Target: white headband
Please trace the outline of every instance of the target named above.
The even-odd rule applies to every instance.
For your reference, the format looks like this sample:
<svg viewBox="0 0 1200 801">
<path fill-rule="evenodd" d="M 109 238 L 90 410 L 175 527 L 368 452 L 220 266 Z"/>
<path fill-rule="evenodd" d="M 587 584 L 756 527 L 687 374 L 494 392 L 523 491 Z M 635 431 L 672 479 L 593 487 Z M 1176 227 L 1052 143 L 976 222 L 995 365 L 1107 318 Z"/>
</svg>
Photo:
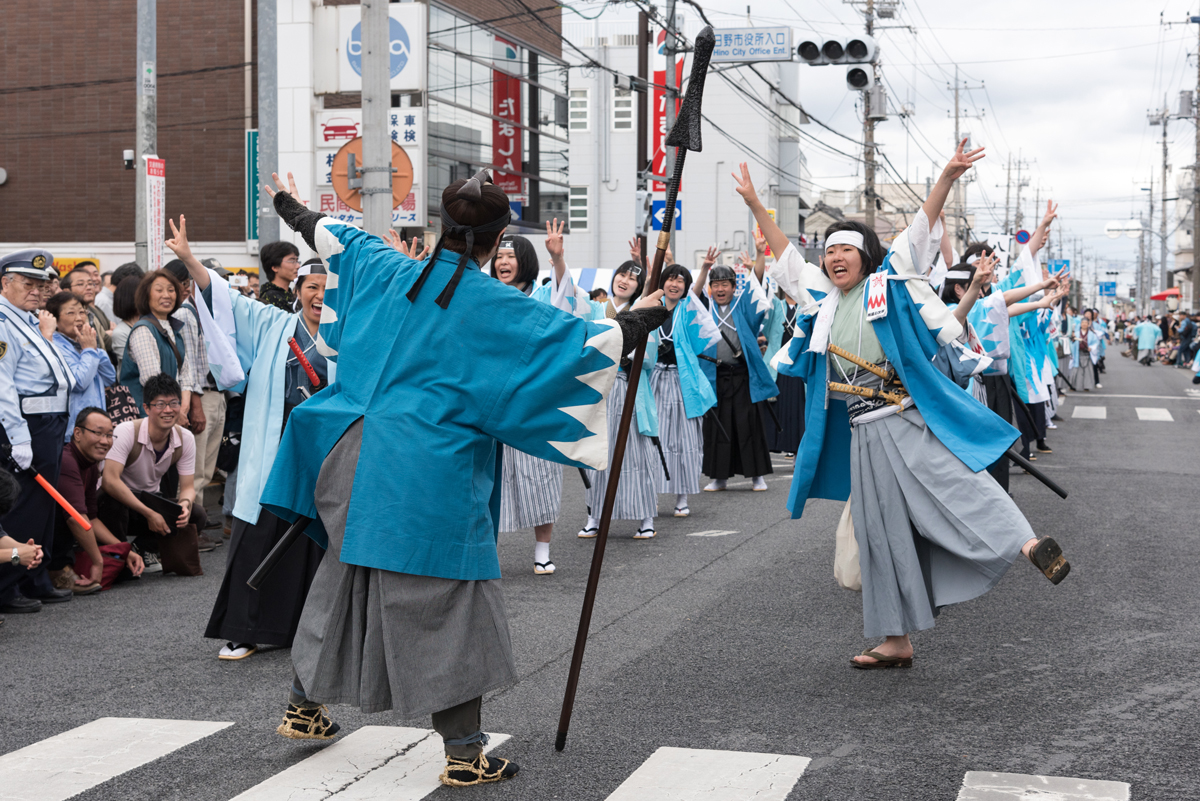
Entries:
<svg viewBox="0 0 1200 801">
<path fill-rule="evenodd" d="M 864 238 L 862 234 L 856 231 L 844 230 L 840 230 L 835 232 L 827 238 L 825 245 L 826 249 L 838 244 L 848 244 L 853 246 L 860 250 L 865 250 L 864 245 Z"/>
<path fill-rule="evenodd" d="M 968 280 L 972 278 L 971 273 L 967 271 L 956 270 L 954 271 L 949 271 L 944 275 L 945 280 Z"/>
<path fill-rule="evenodd" d="M 983 256 L 983 252 L 979 252 L 967 258 L 965 264 L 972 265 L 979 261 Z"/>
</svg>

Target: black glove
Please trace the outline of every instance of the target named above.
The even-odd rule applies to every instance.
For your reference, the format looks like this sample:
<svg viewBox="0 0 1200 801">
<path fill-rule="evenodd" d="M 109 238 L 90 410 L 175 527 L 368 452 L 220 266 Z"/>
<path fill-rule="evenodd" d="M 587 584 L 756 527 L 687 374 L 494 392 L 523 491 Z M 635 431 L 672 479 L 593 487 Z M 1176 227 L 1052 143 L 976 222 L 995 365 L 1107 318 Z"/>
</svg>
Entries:
<svg viewBox="0 0 1200 801">
<path fill-rule="evenodd" d="M 670 312 L 665 306 L 659 305 L 650 308 L 632 309 L 619 312 L 616 316 L 615 320 L 621 328 L 623 336 L 623 344 L 622 353 L 627 354 L 633 350 L 654 330 L 661 326 L 669 318 Z"/>
<path fill-rule="evenodd" d="M 279 191 L 274 196 L 273 203 L 276 211 L 287 225 L 294 231 L 299 232 L 308 246 L 315 251 L 315 230 L 318 220 L 328 215 L 311 211 L 287 192 Z"/>
</svg>

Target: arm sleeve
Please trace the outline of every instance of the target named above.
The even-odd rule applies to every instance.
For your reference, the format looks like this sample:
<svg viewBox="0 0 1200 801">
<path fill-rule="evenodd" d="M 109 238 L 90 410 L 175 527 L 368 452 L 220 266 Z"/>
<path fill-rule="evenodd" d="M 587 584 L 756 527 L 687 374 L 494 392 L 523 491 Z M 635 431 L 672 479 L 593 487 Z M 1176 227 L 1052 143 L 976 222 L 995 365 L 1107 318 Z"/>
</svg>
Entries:
<svg viewBox="0 0 1200 801">
<path fill-rule="evenodd" d="M 146 327 L 142 326 L 132 331 L 128 338 L 125 358 L 133 358 L 138 366 L 139 372 L 139 382 L 144 385 L 151 377 L 161 373 L 161 362 L 158 348 L 153 335 Z"/>
<path fill-rule="evenodd" d="M 196 448 L 194 435 L 186 429 L 181 430 L 182 448 L 181 458 L 177 464 L 177 470 L 180 475 L 195 475 L 195 464 Z"/>
<path fill-rule="evenodd" d="M 90 349 L 78 351 L 69 343 L 64 343 L 56 337 L 54 344 L 60 353 L 78 385 L 83 386 L 89 386 L 99 370 L 101 359 L 108 362 L 107 355 L 100 349 Z"/>
<path fill-rule="evenodd" d="M 794 245 L 790 244 L 768 270 L 768 275 L 792 298 L 803 308 L 816 303 L 833 289 L 834 285 L 822 271 L 820 267 L 807 261 Z"/>
<path fill-rule="evenodd" d="M 74 509 L 90 516 L 91 507 L 88 503 L 88 494 L 83 481 L 77 461 L 73 456 L 64 455 L 61 464 L 59 478 L 56 484 L 57 489 Z M 94 487 L 92 494 L 94 507 Z"/>
<path fill-rule="evenodd" d="M 260 345 L 266 344 L 266 335 L 271 326 L 289 314 L 273 306 L 261 303 L 247 298 L 210 270 L 210 285 L 203 291 L 198 309 L 204 335 L 207 366 L 211 369 L 219 387 L 225 389 L 236 387 L 245 380 L 245 376 L 257 357 Z"/>
<path fill-rule="evenodd" d="M 184 363 L 180 370 L 179 381 L 182 389 L 202 394 L 204 374 L 207 370 L 207 359 L 204 354 L 204 348 L 199 325 L 195 315 L 191 311 L 181 307 L 182 315 L 178 318 L 184 323 L 183 336 L 185 344 Z"/>
<path fill-rule="evenodd" d="M 943 226 L 940 219 L 935 220 L 931 231 L 928 217 L 922 207 L 917 213 L 908 229 L 910 246 L 912 251 L 915 268 L 918 274 L 928 274 L 933 266 L 935 260 L 940 252 L 940 245 L 943 233 Z"/>
</svg>

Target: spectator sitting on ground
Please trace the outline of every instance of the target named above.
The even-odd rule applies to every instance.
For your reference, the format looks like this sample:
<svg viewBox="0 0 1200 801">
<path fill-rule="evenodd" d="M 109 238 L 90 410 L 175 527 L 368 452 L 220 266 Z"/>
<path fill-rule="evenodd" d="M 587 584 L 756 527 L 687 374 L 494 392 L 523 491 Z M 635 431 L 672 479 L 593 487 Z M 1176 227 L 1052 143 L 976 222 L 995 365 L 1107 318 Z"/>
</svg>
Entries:
<svg viewBox="0 0 1200 801">
<path fill-rule="evenodd" d="M 151 376 L 144 385 L 144 419 L 123 422 L 115 428 L 113 446 L 107 456 L 103 472 L 103 489 L 112 503 L 101 512 L 109 529 L 126 541 L 133 540 L 142 553 L 148 573 L 164 570 L 156 555 L 159 551 L 160 538 L 174 533 L 173 529 L 195 524 L 201 529 L 206 521 L 204 511 L 195 507 L 194 467 L 195 463 L 195 439 L 191 432 L 179 425 L 182 392 L 177 381 L 167 374 Z M 181 515 L 170 524 L 144 501 L 150 494 L 163 497 L 162 480 L 173 464 L 177 468 L 179 483 L 175 499 L 182 508 Z M 200 540 L 200 550 L 211 550 L 217 546 L 206 538 Z"/>
<path fill-rule="evenodd" d="M 296 297 L 290 288 L 291 282 L 295 280 L 300 266 L 299 250 L 293 243 L 286 241 L 276 241 L 263 246 L 260 251 L 260 263 L 269 283 L 261 285 L 257 295 L 259 301 L 278 308 L 293 314 Z"/>
<path fill-rule="evenodd" d="M 121 542 L 98 517 L 98 486 L 101 466 L 113 444 L 113 425 L 106 411 L 98 406 L 81 409 L 75 420 L 71 438 L 65 445 L 57 489 L 74 508 L 90 520 L 92 530 L 87 530 L 60 509 L 57 513 L 53 550 L 48 567 L 56 588 L 72 590 L 76 594 L 90 594 L 100 590 L 104 563 L 100 547 Z M 87 575 L 78 575 L 72 566 L 76 563 L 74 552 L 75 543 L 91 560 L 91 568 Z M 144 571 L 143 559 L 131 549 L 125 557 L 125 566 L 135 578 Z"/>
</svg>

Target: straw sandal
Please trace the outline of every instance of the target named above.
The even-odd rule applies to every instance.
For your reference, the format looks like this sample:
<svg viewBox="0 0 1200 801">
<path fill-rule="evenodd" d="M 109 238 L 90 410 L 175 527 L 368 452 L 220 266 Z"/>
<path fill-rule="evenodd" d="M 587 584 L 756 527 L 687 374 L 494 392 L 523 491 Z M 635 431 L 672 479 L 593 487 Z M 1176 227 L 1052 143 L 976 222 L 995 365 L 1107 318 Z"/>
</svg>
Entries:
<svg viewBox="0 0 1200 801">
<path fill-rule="evenodd" d="M 1068 574 L 1070 570 L 1070 563 L 1066 560 L 1061 548 L 1053 538 L 1049 537 L 1039 538 L 1037 543 L 1030 551 L 1028 557 L 1033 564 L 1055 585 L 1059 584 Z"/>
<path fill-rule="evenodd" d="M 327 716 L 328 709 L 324 706 L 305 708 L 289 703 L 282 722 L 277 728 L 277 734 L 293 739 L 315 739 L 322 740 L 331 739 L 340 731 L 340 726 Z"/>
<path fill-rule="evenodd" d="M 544 575 L 553 574 L 556 569 L 555 565 L 550 561 L 545 562 L 535 562 L 534 572 L 538 575 Z"/>
<path fill-rule="evenodd" d="M 585 527 L 578 532 L 577 537 L 585 539 L 598 537 L 599 527 Z"/>
<path fill-rule="evenodd" d="M 674 510 L 674 517 L 686 517 L 690 515 L 690 510 L 688 506 L 683 506 L 681 507 L 676 507 Z"/>
<path fill-rule="evenodd" d="M 639 530 L 633 535 L 633 539 L 650 539 L 656 537 L 656 531 L 652 528 L 637 529 Z"/>
<path fill-rule="evenodd" d="M 851 662 L 853 668 L 866 670 L 898 668 L 911 668 L 913 664 L 913 657 L 904 658 L 889 656 L 879 653 L 871 649 L 867 649 L 861 653 L 878 661 L 871 663 L 858 662 L 852 658 Z"/>
<path fill-rule="evenodd" d="M 450 786 L 463 787 L 495 782 L 511 778 L 519 772 L 519 766 L 505 759 L 498 758 L 488 759 L 482 752 L 474 760 L 468 761 L 446 756 L 446 767 L 439 777 L 442 784 Z"/>
</svg>

